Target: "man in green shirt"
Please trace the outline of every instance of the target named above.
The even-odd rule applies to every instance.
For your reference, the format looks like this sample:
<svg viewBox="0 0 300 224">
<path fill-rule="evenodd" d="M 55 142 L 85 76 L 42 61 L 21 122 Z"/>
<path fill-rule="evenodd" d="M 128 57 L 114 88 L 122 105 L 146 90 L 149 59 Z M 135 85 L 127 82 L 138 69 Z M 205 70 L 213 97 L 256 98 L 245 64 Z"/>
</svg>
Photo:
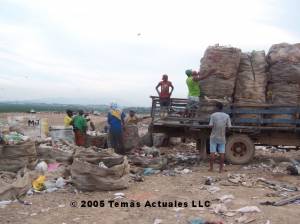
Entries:
<svg viewBox="0 0 300 224">
<path fill-rule="evenodd" d="M 73 125 L 75 134 L 75 139 L 76 145 L 80 146 L 84 146 L 85 145 L 85 141 L 87 126 L 87 122 L 83 115 L 85 113 L 81 110 L 79 110 L 78 113 L 78 115 L 74 117 L 73 121 Z"/>
<path fill-rule="evenodd" d="M 214 68 L 213 70 L 211 70 L 205 75 L 203 74 L 207 72 L 203 72 L 201 74 L 199 70 L 199 72 L 190 70 L 186 70 L 186 73 L 187 77 L 186 82 L 188 89 L 188 97 L 187 112 L 187 116 L 190 117 L 194 117 L 196 111 L 194 111 L 198 108 L 200 101 L 200 96 L 201 94 L 199 81 L 204 79 L 211 75 L 211 74 L 215 72 Z"/>
</svg>

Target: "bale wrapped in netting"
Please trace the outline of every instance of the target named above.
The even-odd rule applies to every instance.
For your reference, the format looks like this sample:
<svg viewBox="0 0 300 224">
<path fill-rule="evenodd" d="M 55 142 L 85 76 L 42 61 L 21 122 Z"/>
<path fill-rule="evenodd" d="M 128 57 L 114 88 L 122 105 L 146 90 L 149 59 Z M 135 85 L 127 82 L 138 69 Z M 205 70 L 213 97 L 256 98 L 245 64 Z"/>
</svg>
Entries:
<svg viewBox="0 0 300 224">
<path fill-rule="evenodd" d="M 270 67 L 270 71 L 271 81 L 273 83 L 282 83 L 293 84 L 300 83 L 300 63 L 282 62 L 278 62 Z"/>
<path fill-rule="evenodd" d="M 293 44 L 283 43 L 279 43 L 281 44 L 276 44 L 271 46 L 271 48 L 270 48 L 267 56 L 267 60 L 270 65 L 276 64 L 278 62 L 285 62 L 296 63 L 300 63 L 300 43 Z"/>
<path fill-rule="evenodd" d="M 299 84 L 295 83 L 291 83 L 280 82 L 276 83 L 271 83 L 268 88 L 272 92 L 271 99 L 271 103 L 279 105 L 284 105 L 297 106 L 300 102 L 300 88 Z"/>
<path fill-rule="evenodd" d="M 201 90 L 203 94 L 209 98 L 213 98 L 222 99 L 226 98 L 232 100 L 235 84 L 241 56 L 241 50 L 237 48 L 229 47 L 216 46 L 212 46 L 207 48 L 203 57 L 201 60 L 201 64 L 200 71 L 205 73 L 212 70 L 216 70 L 216 72 L 207 78 L 200 81 Z"/>
<path fill-rule="evenodd" d="M 35 144 L 33 141 L 29 141 L 16 145 L 4 145 L 0 147 L 0 170 L 4 171 L 15 172 L 16 172 L 25 167 L 30 168 L 28 169 L 33 169 L 37 162 L 37 154 Z"/>
<path fill-rule="evenodd" d="M 243 53 L 241 58 L 238 75 L 237 74 L 236 87 L 234 97 L 234 102 L 241 104 L 247 104 L 266 103 L 266 89 L 268 78 L 267 72 L 266 71 L 267 67 L 267 63 L 265 57 L 265 51 L 254 51 L 250 53 Z"/>
<path fill-rule="evenodd" d="M 85 191 L 110 190 L 118 190 L 127 188 L 129 184 L 129 165 L 126 157 L 115 154 L 112 149 L 98 149 L 88 148 L 80 149 L 80 148 L 76 150 L 73 162 L 71 167 L 71 171 L 72 181 L 77 189 Z"/>
</svg>

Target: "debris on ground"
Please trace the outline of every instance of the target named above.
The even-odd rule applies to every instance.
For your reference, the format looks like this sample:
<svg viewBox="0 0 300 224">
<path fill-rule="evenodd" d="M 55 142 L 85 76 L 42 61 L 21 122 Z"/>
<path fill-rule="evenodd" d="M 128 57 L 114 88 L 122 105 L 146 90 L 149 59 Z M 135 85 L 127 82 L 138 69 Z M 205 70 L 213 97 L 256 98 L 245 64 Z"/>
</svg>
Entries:
<svg viewBox="0 0 300 224">
<path fill-rule="evenodd" d="M 282 199 L 278 201 L 271 202 L 269 201 L 259 203 L 262 205 L 266 205 L 281 206 L 289 204 L 294 203 L 298 204 L 300 199 L 300 194 L 296 195 Z"/>
</svg>

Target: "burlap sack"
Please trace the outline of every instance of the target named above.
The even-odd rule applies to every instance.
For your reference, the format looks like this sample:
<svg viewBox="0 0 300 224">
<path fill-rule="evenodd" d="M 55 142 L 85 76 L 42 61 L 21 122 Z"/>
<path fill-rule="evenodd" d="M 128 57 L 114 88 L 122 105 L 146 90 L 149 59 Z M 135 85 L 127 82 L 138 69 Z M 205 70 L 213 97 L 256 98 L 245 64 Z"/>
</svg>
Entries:
<svg viewBox="0 0 300 224">
<path fill-rule="evenodd" d="M 0 170 L 14 172 L 16 172 L 22 168 L 26 167 L 30 169 L 33 169 L 36 164 L 37 160 L 37 154 L 35 144 L 35 143 L 30 141 L 22 144 L 16 145 L 3 145 L 0 149 Z"/>
<path fill-rule="evenodd" d="M 74 151 L 66 151 L 55 149 L 51 146 L 38 146 L 37 149 L 37 154 L 38 158 L 46 161 L 49 162 L 55 161 L 68 164 L 71 164 L 73 160 Z"/>
<path fill-rule="evenodd" d="M 0 181 L 0 201 L 3 200 L 12 200 L 17 199 L 23 195 L 25 195 L 32 185 L 32 181 L 38 176 L 36 172 L 34 171 L 27 171 L 25 168 L 24 172 L 19 172 L 16 179 L 11 183 L 1 180 Z"/>
<path fill-rule="evenodd" d="M 125 151 L 129 151 L 134 148 L 138 146 L 139 145 L 139 141 L 138 126 L 136 125 L 126 125 L 125 130 L 123 133 L 123 144 Z"/>
<path fill-rule="evenodd" d="M 75 153 L 74 158 L 91 163 L 92 164 L 97 165 L 101 162 L 103 162 L 105 166 L 109 167 L 109 168 L 114 166 L 117 165 L 124 163 L 124 156 L 114 153 L 113 149 L 103 149 L 100 151 L 96 151 L 92 149 L 88 148 L 77 148 Z"/>
<path fill-rule="evenodd" d="M 119 190 L 127 188 L 129 184 L 129 177 L 128 175 L 129 171 L 129 167 L 127 159 L 125 158 L 122 164 L 118 165 L 108 168 L 103 168 L 91 163 L 75 158 L 72 165 L 71 170 L 72 182 L 74 183 L 75 187 L 81 190 L 86 191 L 109 190 Z"/>
</svg>

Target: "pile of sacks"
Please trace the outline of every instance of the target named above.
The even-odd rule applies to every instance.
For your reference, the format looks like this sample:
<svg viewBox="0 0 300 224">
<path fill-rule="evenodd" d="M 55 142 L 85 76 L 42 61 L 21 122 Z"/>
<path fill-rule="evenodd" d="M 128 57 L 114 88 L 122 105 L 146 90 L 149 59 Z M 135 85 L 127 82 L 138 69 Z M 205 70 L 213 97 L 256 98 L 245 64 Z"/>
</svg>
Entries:
<svg viewBox="0 0 300 224">
<path fill-rule="evenodd" d="M 86 191 L 109 190 L 118 190 L 127 188 L 129 183 L 129 165 L 126 157 L 114 153 L 113 149 L 101 149 L 93 147 L 88 148 L 77 148 L 75 153 L 73 162 L 71 167 L 71 171 L 72 181 L 76 188 L 80 190 Z"/>
<path fill-rule="evenodd" d="M 299 86 L 300 78 L 300 44 L 291 44 L 283 43 L 281 44 L 276 44 L 271 47 L 267 56 L 267 59 L 270 66 L 270 84 L 268 90 L 270 93 L 270 99 L 271 103 L 275 104 L 288 105 L 297 105 L 300 101 L 299 102 L 300 90 Z"/>
<path fill-rule="evenodd" d="M 201 91 L 205 98 L 202 103 L 208 103 L 208 106 L 202 107 L 202 113 L 209 114 L 216 101 L 220 101 L 226 105 L 226 103 L 253 104 L 269 103 L 294 106 L 299 104 L 300 90 L 299 86 L 300 80 L 300 44 L 292 44 L 283 43 L 272 45 L 266 57 L 264 51 L 253 51 L 250 53 L 241 53 L 240 49 L 230 47 L 212 46 L 207 48 L 201 62 L 200 71 L 205 73 L 215 69 L 217 71 L 205 79 L 200 81 Z"/>
</svg>

